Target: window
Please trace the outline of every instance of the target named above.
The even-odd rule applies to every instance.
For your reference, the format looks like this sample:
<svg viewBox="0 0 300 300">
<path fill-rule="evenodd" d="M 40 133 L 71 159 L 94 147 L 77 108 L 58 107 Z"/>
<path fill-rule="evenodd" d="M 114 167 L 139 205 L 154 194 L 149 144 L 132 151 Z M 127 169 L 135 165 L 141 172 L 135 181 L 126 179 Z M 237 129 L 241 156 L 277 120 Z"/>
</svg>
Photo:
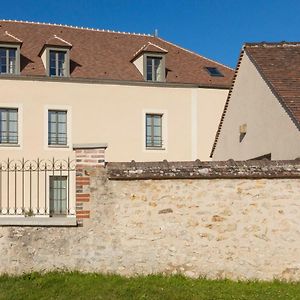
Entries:
<svg viewBox="0 0 300 300">
<path fill-rule="evenodd" d="M 146 77 L 147 81 L 163 81 L 164 79 L 164 74 L 163 59 L 162 57 L 152 56 L 146 56 Z"/>
<path fill-rule="evenodd" d="M 0 144 L 18 144 L 18 109 L 8 108 L 0 108 Z"/>
<path fill-rule="evenodd" d="M 49 110 L 48 113 L 48 145 L 53 145 L 62 146 L 67 145 L 67 111 L 57 110 Z"/>
<path fill-rule="evenodd" d="M 2 48 L 1 46 L 0 51 L 0 74 L 16 74 L 17 72 L 17 57 L 16 59 L 17 53 L 17 48 Z"/>
<path fill-rule="evenodd" d="M 146 148 L 162 148 L 162 119 L 163 115 L 161 114 L 146 114 Z"/>
<path fill-rule="evenodd" d="M 206 67 L 206 69 L 208 72 L 210 76 L 219 77 L 224 77 L 224 75 L 215 67 Z"/>
<path fill-rule="evenodd" d="M 67 188 L 67 176 L 50 176 L 50 194 L 49 192 L 50 198 L 50 216 L 57 215 L 66 215 L 67 213 L 67 199 L 68 195 Z"/>
<path fill-rule="evenodd" d="M 64 77 L 67 76 L 67 69 L 66 56 L 66 52 L 64 51 L 49 50 L 49 75 L 52 76 Z"/>
</svg>

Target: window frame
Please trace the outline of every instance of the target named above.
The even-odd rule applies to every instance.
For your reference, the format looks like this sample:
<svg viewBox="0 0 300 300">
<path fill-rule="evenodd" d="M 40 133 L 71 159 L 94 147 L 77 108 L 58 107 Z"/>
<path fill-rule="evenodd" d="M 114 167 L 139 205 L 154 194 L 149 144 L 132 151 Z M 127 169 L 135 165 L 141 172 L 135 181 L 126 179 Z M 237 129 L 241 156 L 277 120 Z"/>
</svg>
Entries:
<svg viewBox="0 0 300 300">
<path fill-rule="evenodd" d="M 5 119 L 6 126 L 6 130 L 4 131 L 0 131 L 0 143 L 1 145 L 5 145 L 14 146 L 19 144 L 19 115 L 18 108 L 2 107 L 0 107 L 0 114 L 3 110 L 6 114 L 6 121 Z M 9 116 L 10 116 L 9 112 L 12 112 L 15 111 L 17 116 L 17 117 L 16 121 L 14 120 L 10 120 Z M 14 122 L 18 123 L 16 125 L 16 132 L 12 131 L 10 131 L 10 122 Z M 12 132 L 16 133 L 16 142 L 10 142 L 10 137 L 9 133 L 14 133 Z M 2 142 L 2 132 L 6 132 L 7 140 L 7 142 Z M 0 123 L 2 123 L 2 120 L 0 116 Z"/>
<path fill-rule="evenodd" d="M 67 110 L 55 109 L 49 109 L 48 112 L 48 146 L 51 147 L 66 147 L 68 144 L 68 112 Z M 65 113 L 66 117 L 65 123 L 66 129 L 64 134 L 66 135 L 65 139 L 65 143 L 59 143 L 59 123 L 63 123 L 61 122 L 59 122 L 59 113 Z M 51 130 L 50 132 L 51 127 L 50 124 L 52 123 L 49 117 L 50 117 L 50 112 L 55 113 L 56 117 L 55 123 L 56 125 L 56 130 L 54 134 L 56 135 L 56 143 L 51 143 L 50 140 L 50 136 Z"/>
<path fill-rule="evenodd" d="M 168 151 L 168 111 L 163 109 L 143 109 L 142 114 L 142 129 L 143 127 L 142 134 L 142 148 L 143 152 L 147 153 L 152 152 L 150 153 L 155 152 L 159 153 L 160 152 L 166 154 Z M 146 138 L 147 131 L 146 126 L 147 126 L 146 121 L 146 115 L 149 115 L 147 114 L 160 115 L 162 116 L 161 123 L 161 131 L 162 137 L 161 135 L 162 142 L 162 146 L 160 147 L 147 147 Z"/>
<path fill-rule="evenodd" d="M 0 143 L 0 148 L 4 148 L 8 150 L 21 150 L 23 146 L 23 106 L 22 104 L 12 103 L 0 103 L 0 108 L 3 109 L 16 109 L 18 112 L 18 121 L 17 125 L 18 139 L 18 143 Z"/>
<path fill-rule="evenodd" d="M 69 202 L 69 205 L 70 205 L 70 185 L 69 187 L 70 182 L 70 178 L 68 178 L 68 176 L 64 174 L 65 175 L 60 174 L 62 175 L 49 175 L 49 186 L 48 191 L 49 197 L 49 201 L 48 205 L 49 209 L 49 217 L 65 217 L 69 216 L 70 212 L 70 207 L 68 207 L 68 203 Z M 64 178 L 65 184 L 65 195 L 66 193 L 65 202 L 65 209 L 64 213 L 62 210 L 60 213 L 53 213 L 55 212 L 51 210 L 52 204 L 53 206 L 52 201 L 55 201 L 55 199 L 51 199 L 52 194 L 51 191 L 51 190 L 56 189 L 51 186 L 52 182 L 52 179 L 61 179 Z M 59 199 L 60 201 L 61 203 L 61 199 Z M 60 185 L 62 185 L 61 182 Z M 68 198 L 69 196 L 69 201 Z"/>
<path fill-rule="evenodd" d="M 49 104 L 44 106 L 44 149 L 48 151 L 53 151 L 53 147 L 54 148 L 61 151 L 69 151 L 72 145 L 72 107 L 68 105 L 49 105 Z M 66 111 L 67 111 L 67 144 L 65 145 L 49 145 L 48 142 L 48 119 L 49 115 L 48 114 L 49 110 Z"/>
<path fill-rule="evenodd" d="M 0 43 L 0 50 L 1 48 L 6 50 L 6 52 L 10 50 L 8 49 L 13 49 L 16 51 L 15 54 L 15 69 L 13 73 L 7 73 L 9 72 L 3 73 L 1 73 L 1 68 L 0 71 L 0 76 L 10 76 L 19 75 L 20 73 L 20 45 Z M 7 63 L 6 67 L 7 71 L 6 69 L 7 72 L 9 67 L 8 61 L 9 63 L 9 56 L 7 56 L 6 59 L 7 60 L 6 63 Z"/>
<path fill-rule="evenodd" d="M 162 149 L 163 147 L 163 132 L 162 128 L 163 120 L 163 114 L 153 113 L 146 113 L 145 118 L 145 124 L 146 128 L 145 129 L 146 132 L 145 139 L 146 148 L 149 149 Z M 148 140 L 147 129 L 148 125 L 147 120 L 150 115 L 151 119 L 151 142 L 149 146 L 148 144 Z M 155 136 L 154 133 L 154 129 L 155 127 L 159 127 L 160 129 L 160 136 Z M 154 117 L 159 117 L 160 123 L 160 125 L 158 126 L 154 124 Z M 155 144 L 155 139 L 156 137 L 160 138 L 160 143 L 157 147 Z"/>
<path fill-rule="evenodd" d="M 47 76 L 51 77 L 52 78 L 62 78 L 69 77 L 70 75 L 70 57 L 69 50 L 68 48 L 60 47 L 47 47 L 46 50 L 46 70 Z M 50 75 L 50 53 L 51 51 L 56 52 L 64 52 L 65 56 L 65 73 L 63 76 L 55 75 Z M 56 73 L 58 70 L 58 60 L 56 60 Z"/>
<path fill-rule="evenodd" d="M 143 57 L 143 65 L 144 77 L 145 81 L 150 82 L 164 82 L 166 81 L 165 60 L 165 55 L 160 54 L 156 53 L 145 53 Z M 159 80 L 153 80 L 153 72 L 152 75 L 152 80 L 148 80 L 147 77 L 147 62 L 148 58 L 159 58 L 161 61 L 159 68 L 162 70 L 160 70 L 161 74 L 161 79 Z M 154 65 L 153 67 L 152 65 L 152 73 L 153 71 Z"/>
</svg>

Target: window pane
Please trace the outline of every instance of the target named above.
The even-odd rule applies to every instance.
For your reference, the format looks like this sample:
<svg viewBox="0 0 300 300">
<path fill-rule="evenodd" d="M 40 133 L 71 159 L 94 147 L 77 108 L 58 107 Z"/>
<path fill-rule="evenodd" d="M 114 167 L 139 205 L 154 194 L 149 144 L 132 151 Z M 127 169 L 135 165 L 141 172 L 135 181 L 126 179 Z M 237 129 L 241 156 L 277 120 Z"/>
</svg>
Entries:
<svg viewBox="0 0 300 300">
<path fill-rule="evenodd" d="M 12 132 L 17 132 L 17 126 L 18 128 L 17 122 L 13 121 L 11 122 L 9 122 L 9 131 Z"/>
<path fill-rule="evenodd" d="M 57 118 L 57 113 L 54 111 L 49 111 L 48 114 L 48 118 L 50 122 L 56 122 Z"/>
<path fill-rule="evenodd" d="M 10 109 L 8 112 L 9 118 L 9 120 L 13 121 L 17 121 L 18 117 L 18 115 L 17 110 Z"/>
<path fill-rule="evenodd" d="M 65 135 L 66 131 L 66 124 L 64 123 L 58 123 L 58 133 L 64 133 Z"/>
<path fill-rule="evenodd" d="M 66 122 L 66 118 L 67 114 L 66 111 L 58 111 L 57 115 L 58 113 L 58 122 Z"/>
<path fill-rule="evenodd" d="M 153 118 L 153 124 L 156 126 L 160 126 L 161 124 L 161 115 L 154 115 Z"/>
</svg>

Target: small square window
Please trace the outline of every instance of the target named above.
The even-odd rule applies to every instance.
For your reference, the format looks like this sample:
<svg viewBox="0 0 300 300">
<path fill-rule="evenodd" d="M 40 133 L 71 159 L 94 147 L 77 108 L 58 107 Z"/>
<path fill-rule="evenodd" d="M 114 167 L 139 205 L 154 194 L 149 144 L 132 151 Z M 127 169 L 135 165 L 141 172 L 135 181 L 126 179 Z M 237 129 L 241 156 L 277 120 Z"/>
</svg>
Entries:
<svg viewBox="0 0 300 300">
<path fill-rule="evenodd" d="M 67 145 L 67 111 L 55 110 L 49 110 L 48 113 L 48 145 L 52 145 L 61 146 Z"/>
<path fill-rule="evenodd" d="M 0 144 L 18 144 L 18 109 L 10 108 L 0 108 Z"/>
<path fill-rule="evenodd" d="M 67 176 L 50 176 L 50 189 L 49 193 L 50 197 L 50 216 L 59 215 L 66 215 L 67 213 L 67 203 L 68 193 L 67 180 Z"/>
<path fill-rule="evenodd" d="M 162 148 L 163 143 L 162 138 L 162 119 L 163 115 L 161 114 L 146 114 L 146 148 Z"/>
<path fill-rule="evenodd" d="M 210 76 L 217 77 L 224 77 L 224 75 L 220 72 L 218 68 L 214 67 L 206 67 L 205 69 L 207 70 Z"/>
</svg>

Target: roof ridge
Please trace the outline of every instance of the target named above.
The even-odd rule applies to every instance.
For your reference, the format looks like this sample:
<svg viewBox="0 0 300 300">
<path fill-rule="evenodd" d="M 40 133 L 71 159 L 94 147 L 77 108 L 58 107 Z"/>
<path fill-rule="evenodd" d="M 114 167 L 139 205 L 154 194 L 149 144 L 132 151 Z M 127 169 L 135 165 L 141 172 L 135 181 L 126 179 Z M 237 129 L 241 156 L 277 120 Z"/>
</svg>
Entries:
<svg viewBox="0 0 300 300">
<path fill-rule="evenodd" d="M 165 40 L 165 39 L 158 37 L 154 37 L 164 42 L 174 46 L 180 49 L 189 53 L 197 56 L 202 58 L 203 59 L 210 61 L 214 63 L 222 66 L 233 71 L 235 71 L 236 70 L 232 68 L 223 64 L 206 57 L 199 54 L 195 52 L 182 47 L 178 45 L 171 42 Z"/>
<path fill-rule="evenodd" d="M 0 18 L 0 22 L 10 22 L 21 23 L 30 24 L 41 25 L 56 26 L 69 28 L 76 29 L 94 31 L 99 32 L 103 32 L 120 34 L 131 35 L 142 36 L 153 37 L 153 35 L 144 33 L 127 32 L 123 31 L 105 30 L 106 29 L 91 28 L 87 27 L 70 25 L 62 24 L 51 23 L 43 22 L 37 22 L 21 20 L 1 19 Z"/>
<path fill-rule="evenodd" d="M 300 42 L 289 42 L 285 41 L 277 42 L 268 42 L 262 41 L 264 42 L 248 42 L 244 43 L 244 47 L 250 47 L 248 48 L 255 47 L 295 47 L 300 46 Z"/>
</svg>

